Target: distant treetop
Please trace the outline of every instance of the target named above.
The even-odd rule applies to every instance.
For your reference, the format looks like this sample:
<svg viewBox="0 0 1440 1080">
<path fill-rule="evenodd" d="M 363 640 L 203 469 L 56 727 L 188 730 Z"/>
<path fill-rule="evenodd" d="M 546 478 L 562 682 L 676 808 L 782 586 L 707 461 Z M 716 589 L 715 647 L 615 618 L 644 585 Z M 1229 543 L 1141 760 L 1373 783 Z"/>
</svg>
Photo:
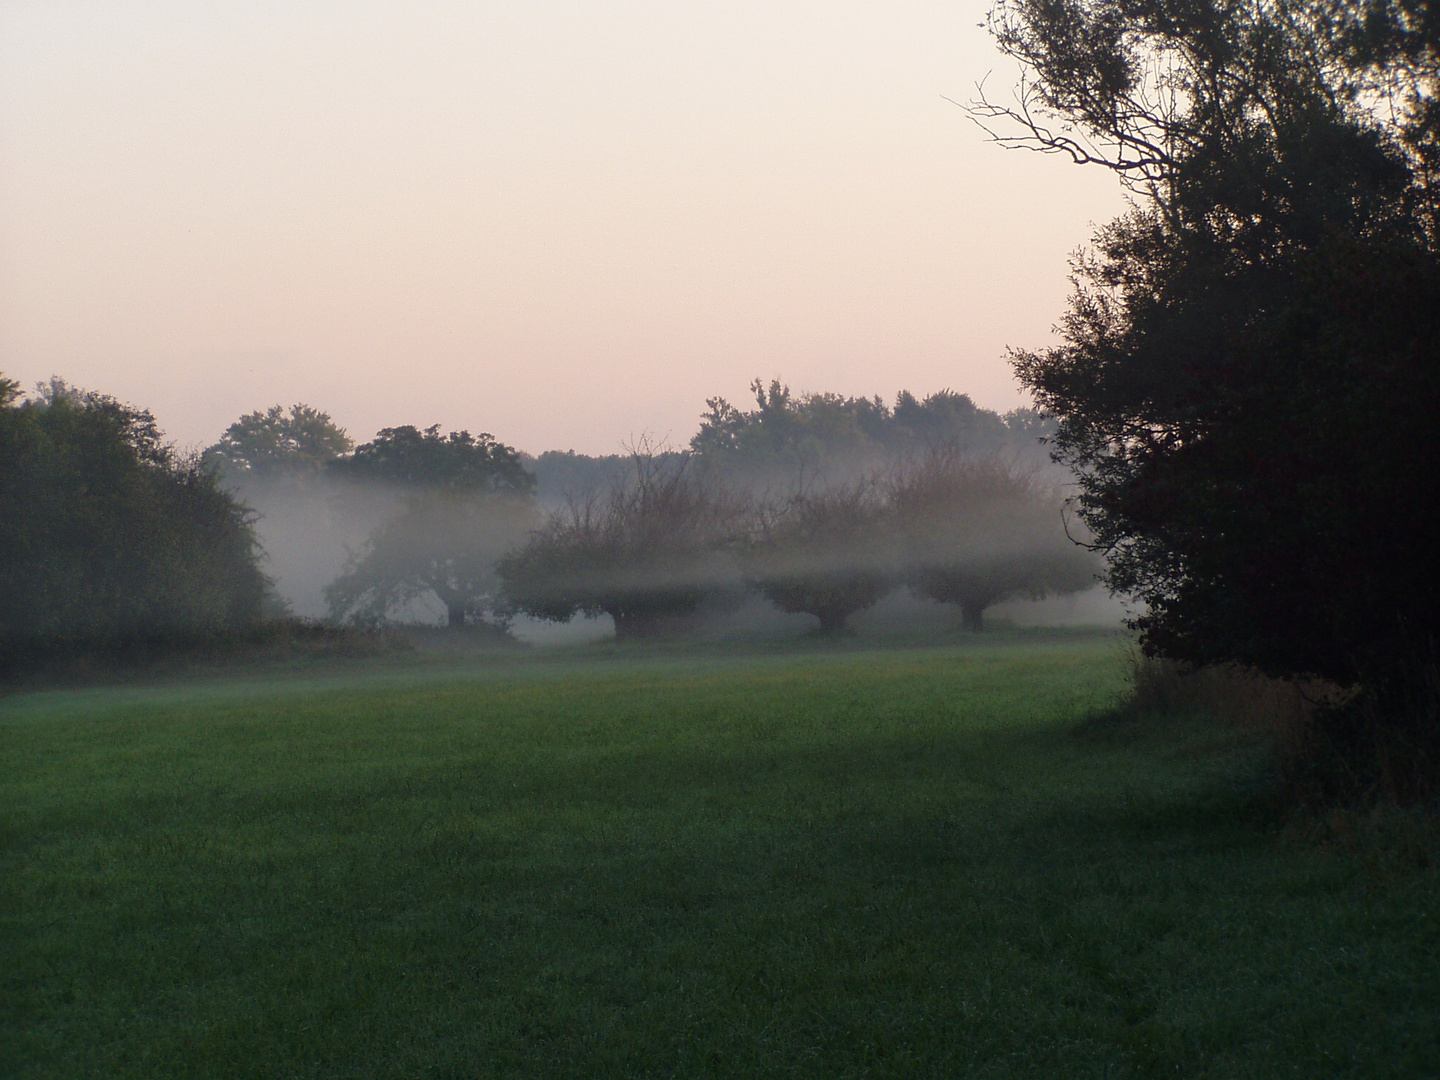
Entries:
<svg viewBox="0 0 1440 1080">
<path fill-rule="evenodd" d="M 744 411 L 721 397 L 708 399 L 699 430 L 689 445 L 701 461 L 744 469 L 813 468 L 826 464 L 859 465 L 875 459 L 945 447 L 981 454 L 1034 451 L 1051 424 L 1032 409 L 1019 409 L 1004 416 L 977 406 L 967 395 L 944 390 L 921 399 L 901 390 L 892 409 L 880 397 L 858 398 L 829 393 L 795 394 L 777 379 L 767 384 L 756 378 L 751 385 L 756 407 Z"/>
<path fill-rule="evenodd" d="M 519 452 L 484 432 L 474 436 L 466 430 L 442 434 L 437 424 L 423 430 L 408 425 L 380 430 L 374 439 L 356 448 L 352 455 L 332 461 L 328 471 L 339 477 L 413 488 L 496 491 L 527 494 L 534 490 L 535 479 L 525 468 Z"/>
<path fill-rule="evenodd" d="M 280 405 L 245 415 L 229 427 L 218 442 L 204 452 L 203 461 L 229 476 L 263 479 L 310 474 L 322 469 L 328 462 L 348 452 L 353 444 L 344 430 L 335 425 L 328 414 L 304 404 L 294 404 L 288 412 Z"/>
</svg>

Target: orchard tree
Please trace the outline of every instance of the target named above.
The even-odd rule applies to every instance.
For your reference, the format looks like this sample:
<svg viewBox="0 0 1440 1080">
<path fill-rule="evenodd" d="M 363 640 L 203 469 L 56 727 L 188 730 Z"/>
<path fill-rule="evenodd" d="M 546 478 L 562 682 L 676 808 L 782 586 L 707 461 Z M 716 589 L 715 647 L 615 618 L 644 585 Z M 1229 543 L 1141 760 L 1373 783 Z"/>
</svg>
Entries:
<svg viewBox="0 0 1440 1080">
<path fill-rule="evenodd" d="M 1137 623 L 1148 651 L 1199 663 L 1236 661 L 1281 676 L 1318 675 L 1362 690 L 1380 718 L 1370 732 L 1331 731 L 1338 745 L 1349 741 L 1352 769 L 1402 727 L 1409 761 L 1423 761 L 1437 743 L 1434 643 L 1440 635 L 1440 583 L 1431 567 L 1440 532 L 1440 447 L 1434 421 L 1440 414 L 1440 99 L 1440 23 L 1429 0 L 1335 3 L 1330 0 L 1012 0 L 993 9 L 990 24 L 1000 46 L 1027 70 L 1016 106 L 978 102 L 975 113 L 1001 139 L 1114 170 L 1135 196 L 1134 210 L 1104 228 L 1075 266 L 1075 287 L 1057 347 L 1014 356 L 1019 378 L 1062 423 L 1052 447 L 1081 477 L 1080 511 L 1109 560 L 1108 582 L 1146 603 Z"/>
<path fill-rule="evenodd" d="M 360 551 L 353 554 L 341 575 L 324 590 L 333 618 L 382 619 L 421 595 L 432 594 L 445 606 L 449 626 L 462 626 L 471 617 L 497 616 L 495 561 L 522 541 L 537 523 L 531 494 L 536 484 L 517 451 L 486 433 L 475 436 L 464 430 L 442 434 L 437 424 L 423 430 L 410 426 L 383 429 L 351 455 L 331 462 L 330 475 L 351 482 L 364 482 L 401 493 L 401 510 L 377 527 Z"/>
<path fill-rule="evenodd" d="M 846 632 L 849 617 L 874 605 L 895 587 L 895 573 L 883 502 L 874 482 L 861 481 L 824 491 L 798 492 L 774 507 L 762 508 L 756 512 L 752 535 L 745 546 L 742 565 L 746 581 L 782 611 L 816 616 L 821 634 L 836 635 Z"/>
<path fill-rule="evenodd" d="M 1038 479 L 1036 470 L 992 458 L 968 458 L 951 451 L 939 451 L 896 471 L 890 481 L 889 514 L 902 554 L 904 578 L 918 594 L 959 608 L 965 630 L 981 632 L 985 609 L 1008 600 L 1070 594 L 1092 587 L 1098 580 L 1100 560 L 1066 534 L 1060 497 Z"/>
<path fill-rule="evenodd" d="M 654 454 L 642 447 L 632 455 L 633 472 L 627 481 L 589 499 L 570 502 L 535 533 L 525 547 L 501 560 L 498 569 L 507 599 L 514 609 L 544 620 L 565 621 L 577 614 L 612 616 L 617 640 L 656 636 L 693 613 L 708 594 L 732 584 L 735 576 L 729 548 L 739 527 L 740 505 L 713 486 L 700 482 L 681 457 Z"/>
</svg>

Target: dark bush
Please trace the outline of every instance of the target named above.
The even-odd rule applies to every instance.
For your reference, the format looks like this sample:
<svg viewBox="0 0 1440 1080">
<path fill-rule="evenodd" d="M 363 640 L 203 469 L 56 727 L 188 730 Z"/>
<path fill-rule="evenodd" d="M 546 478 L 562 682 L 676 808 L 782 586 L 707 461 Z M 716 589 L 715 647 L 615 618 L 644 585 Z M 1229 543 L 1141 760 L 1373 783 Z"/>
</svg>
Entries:
<svg viewBox="0 0 1440 1080">
<path fill-rule="evenodd" d="M 0 380 L 0 555 L 4 568 L 4 589 L 0 593 L 0 665 L 14 668 L 37 656 L 65 653 L 120 653 L 166 641 L 193 641 L 246 631 L 259 623 L 266 586 L 247 510 L 222 490 L 209 472 L 164 444 L 152 415 L 99 394 L 79 392 L 56 380 L 30 400 L 22 400 L 14 383 Z"/>
</svg>

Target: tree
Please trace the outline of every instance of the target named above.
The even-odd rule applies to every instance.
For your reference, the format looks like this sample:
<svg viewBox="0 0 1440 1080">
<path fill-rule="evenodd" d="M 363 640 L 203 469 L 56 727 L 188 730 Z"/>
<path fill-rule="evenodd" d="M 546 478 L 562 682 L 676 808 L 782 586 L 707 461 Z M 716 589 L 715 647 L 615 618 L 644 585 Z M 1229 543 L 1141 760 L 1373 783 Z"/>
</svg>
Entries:
<svg viewBox="0 0 1440 1080">
<path fill-rule="evenodd" d="M 824 473 L 831 482 L 846 482 L 901 456 L 923 453 L 929 447 L 954 446 L 978 454 L 1004 451 L 1034 452 L 1046 424 L 1026 409 L 1004 417 L 975 405 L 967 395 L 944 390 L 921 399 L 901 390 L 892 409 L 880 397 L 854 398 L 832 393 L 795 394 L 777 379 L 767 385 L 757 378 L 751 385 L 756 407 L 744 411 L 722 398 L 709 399 L 699 428 L 690 445 L 700 464 L 707 469 L 752 481 L 807 482 Z"/>
<path fill-rule="evenodd" d="M 204 452 L 203 461 L 233 480 L 256 479 L 266 480 L 315 474 L 331 461 L 350 451 L 353 444 L 343 429 L 334 424 L 329 415 L 298 402 L 287 412 L 279 405 L 243 416 L 228 428 L 218 442 Z"/>
<path fill-rule="evenodd" d="M 735 574 L 727 550 L 738 527 L 739 506 L 722 492 L 698 480 L 682 458 L 654 454 L 642 447 L 632 454 L 633 472 L 629 480 L 602 495 L 570 503 L 552 515 L 525 547 L 501 560 L 498 569 L 506 596 L 515 609 L 541 619 L 564 622 L 578 613 L 612 616 L 617 640 L 655 636 L 696 611 L 706 595 L 731 583 Z"/>
<path fill-rule="evenodd" d="M 378 622 L 420 595 L 432 594 L 444 605 L 450 627 L 464 626 L 469 617 L 485 618 L 496 615 L 498 584 L 495 568 L 496 561 L 523 541 L 537 522 L 531 500 L 511 494 L 441 490 L 411 496 L 402 512 L 378 526 L 359 553 L 352 554 L 343 573 L 324 590 L 333 618 L 340 620 L 354 616 Z"/>
<path fill-rule="evenodd" d="M 373 440 L 356 448 L 352 455 L 331 462 L 330 471 L 337 477 L 414 489 L 439 489 L 504 492 L 527 495 L 534 490 L 535 479 L 526 470 L 519 452 L 485 432 L 475 436 L 463 430 L 442 435 L 437 424 L 422 430 L 409 425 L 381 430 Z"/>
<path fill-rule="evenodd" d="M 1364 690 L 1394 726 L 1423 713 L 1435 739 L 1434 644 L 1440 632 L 1440 586 L 1431 568 L 1440 520 L 1440 451 L 1433 420 L 1440 412 L 1440 271 L 1436 246 L 1440 65 L 1434 9 L 1426 0 L 1335 3 L 1330 0 L 1016 0 L 991 13 L 996 39 L 1028 72 L 1017 106 L 976 105 L 983 122 L 1018 122 L 999 138 L 1114 169 L 1136 194 L 1135 209 L 1103 229 L 1075 266 L 1075 288 L 1057 348 L 1015 354 L 1016 371 L 1042 406 L 1062 418 L 1053 448 L 1081 477 L 1080 511 L 1109 560 L 1108 582 L 1147 605 L 1137 624 L 1147 651 L 1197 663 L 1237 661 L 1279 676 L 1317 675 Z"/>
<path fill-rule="evenodd" d="M 1095 556 L 1069 538 L 1062 525 L 1062 500 L 1039 481 L 1035 471 L 992 458 L 966 458 L 952 451 L 937 451 L 893 474 L 889 496 L 891 519 L 903 550 L 904 577 L 918 595 L 960 607 L 964 629 L 980 633 L 985 609 L 1009 599 L 1034 599 L 1077 592 L 1095 585 L 1100 568 Z"/>
<path fill-rule="evenodd" d="M 125 648 L 153 642 L 244 631 L 259 622 L 265 587 L 248 510 L 219 488 L 212 474 L 167 446 L 151 414 L 102 395 L 78 390 L 56 378 L 23 401 L 14 382 L 0 378 L 0 556 L 7 579 L 0 597 L 0 650 L 10 662 L 46 653 Z"/>
<path fill-rule="evenodd" d="M 989 410 L 978 407 L 967 394 L 943 390 L 919 400 L 907 390 L 898 393 L 884 441 L 891 450 L 907 454 L 922 453 L 927 449 L 951 446 L 975 453 L 995 452 L 1008 446 L 1011 433 L 1006 419 Z"/>
<path fill-rule="evenodd" d="M 886 529 L 885 508 L 873 482 L 859 481 L 826 491 L 796 493 L 771 510 L 762 508 L 746 548 L 742 564 L 746 581 L 782 611 L 815 615 L 822 635 L 844 634 L 849 617 L 874 605 L 894 588 L 895 575 Z"/>
</svg>

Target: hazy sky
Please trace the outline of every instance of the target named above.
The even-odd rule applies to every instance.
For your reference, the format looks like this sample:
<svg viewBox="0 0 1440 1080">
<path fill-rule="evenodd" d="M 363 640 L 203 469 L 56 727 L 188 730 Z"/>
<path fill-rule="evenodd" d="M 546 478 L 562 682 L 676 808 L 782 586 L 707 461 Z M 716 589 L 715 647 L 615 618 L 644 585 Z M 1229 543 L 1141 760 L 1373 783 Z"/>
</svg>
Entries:
<svg viewBox="0 0 1440 1080">
<path fill-rule="evenodd" d="M 400 423 L 486 430 L 521 448 L 610 452 L 642 431 L 684 443 L 710 395 L 744 401 L 750 378 L 780 376 L 796 389 L 868 394 L 955 389 L 999 410 L 1021 403 L 1002 354 L 1006 345 L 1043 345 L 1063 307 L 1068 255 L 1122 205 L 1111 178 L 1051 158 L 994 147 L 957 106 L 988 73 L 991 96 L 1009 94 L 1015 75 L 980 27 L 989 0 L 752 0 L 285 2 L 0 1 L 0 369 L 28 384 L 54 374 L 150 408 L 181 444 L 208 444 L 243 411 L 300 400 L 327 410 L 357 438 Z"/>
</svg>

